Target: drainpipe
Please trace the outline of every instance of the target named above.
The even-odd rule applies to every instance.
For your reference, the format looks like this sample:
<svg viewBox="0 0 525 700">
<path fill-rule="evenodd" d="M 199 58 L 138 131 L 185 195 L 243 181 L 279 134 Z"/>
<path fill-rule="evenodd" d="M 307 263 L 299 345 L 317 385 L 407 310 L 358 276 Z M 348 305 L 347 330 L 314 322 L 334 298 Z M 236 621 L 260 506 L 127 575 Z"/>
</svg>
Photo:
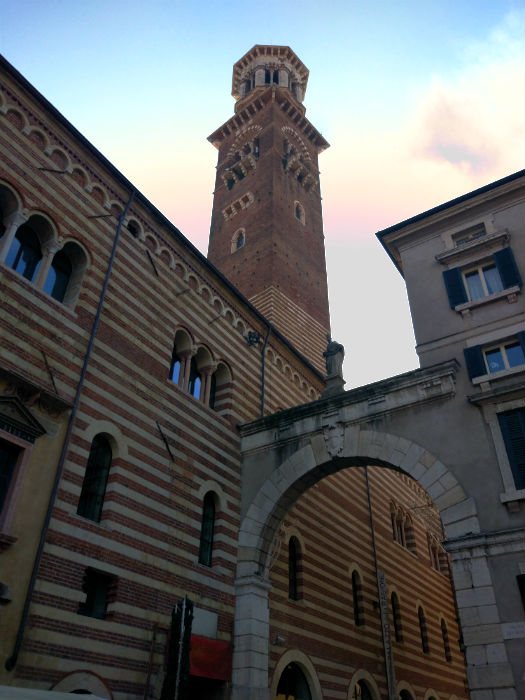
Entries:
<svg viewBox="0 0 525 700">
<path fill-rule="evenodd" d="M 271 327 L 269 324 L 267 327 L 267 331 L 263 346 L 261 350 L 261 361 L 262 359 L 261 368 L 261 418 L 264 417 L 265 399 L 265 356 L 268 340 L 270 335 Z"/>
<path fill-rule="evenodd" d="M 384 653 L 386 677 L 388 693 L 388 700 L 397 700 L 398 696 L 396 690 L 395 668 L 391 643 L 390 627 L 388 613 L 388 600 L 386 596 L 386 581 L 384 572 L 378 570 L 374 525 L 372 510 L 370 489 L 368 471 L 368 467 L 364 467 L 367 494 L 370 528 L 371 532 L 372 546 L 373 551 L 374 567 L 376 574 L 378 596 L 380 608 L 381 630 Z"/>
<path fill-rule="evenodd" d="M 43 552 L 52 513 L 67 454 L 74 424 L 91 355 L 111 274 L 120 234 L 121 228 L 135 195 L 135 190 L 133 190 L 119 219 L 103 286 L 87 349 L 85 355 L 65 438 L 63 444 L 52 490 L 42 530 L 31 576 L 27 591 L 23 610 L 12 654 L 5 662 L 5 667 L 9 672 L 15 668 L 22 643 L 37 575 Z"/>
</svg>

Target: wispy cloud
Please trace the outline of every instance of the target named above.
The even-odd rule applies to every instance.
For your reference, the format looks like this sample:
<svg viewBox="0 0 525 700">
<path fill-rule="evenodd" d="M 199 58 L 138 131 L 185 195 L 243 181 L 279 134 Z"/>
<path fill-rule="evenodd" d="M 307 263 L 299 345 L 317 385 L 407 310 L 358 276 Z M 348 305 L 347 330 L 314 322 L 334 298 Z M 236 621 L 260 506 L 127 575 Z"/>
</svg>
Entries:
<svg viewBox="0 0 525 700">
<path fill-rule="evenodd" d="M 482 41 L 466 43 L 455 69 L 446 75 L 435 75 L 429 78 L 428 85 L 415 96 L 402 122 L 380 130 L 363 129 L 358 140 L 346 141 L 344 158 L 346 167 L 343 179 L 337 163 L 341 154 L 327 152 L 323 157 L 323 185 L 326 207 L 325 226 L 328 235 L 340 237 L 366 235 L 522 168 L 525 142 L 525 64 L 522 44 L 523 16 L 512 12 Z"/>
<path fill-rule="evenodd" d="M 489 178 L 503 171 L 510 171 L 521 167 L 525 137 L 525 67 L 522 41 L 523 25 L 522 16 L 512 11 L 492 31 L 484 42 L 478 41 L 466 45 L 463 54 L 463 63 L 451 78 L 434 77 L 418 108 L 414 124 L 414 156 L 438 162 L 446 162 L 466 173 Z"/>
</svg>

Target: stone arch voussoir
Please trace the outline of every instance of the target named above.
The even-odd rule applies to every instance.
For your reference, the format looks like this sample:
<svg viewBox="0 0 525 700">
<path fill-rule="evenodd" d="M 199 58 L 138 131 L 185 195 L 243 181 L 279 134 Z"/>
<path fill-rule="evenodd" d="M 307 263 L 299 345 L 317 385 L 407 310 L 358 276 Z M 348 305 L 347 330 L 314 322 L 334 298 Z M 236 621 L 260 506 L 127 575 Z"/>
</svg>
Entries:
<svg viewBox="0 0 525 700">
<path fill-rule="evenodd" d="M 398 435 L 379 431 L 363 429 L 358 425 L 343 425 L 338 422 L 323 428 L 323 433 L 317 433 L 278 466 L 261 484 L 242 521 L 239 536 L 239 575 L 266 574 L 274 537 L 285 514 L 305 491 L 325 476 L 352 466 L 379 466 L 396 469 L 410 475 L 424 487 L 439 509 L 447 537 L 456 537 L 480 530 L 475 503 L 466 493 L 450 469 L 421 445 Z"/>
</svg>

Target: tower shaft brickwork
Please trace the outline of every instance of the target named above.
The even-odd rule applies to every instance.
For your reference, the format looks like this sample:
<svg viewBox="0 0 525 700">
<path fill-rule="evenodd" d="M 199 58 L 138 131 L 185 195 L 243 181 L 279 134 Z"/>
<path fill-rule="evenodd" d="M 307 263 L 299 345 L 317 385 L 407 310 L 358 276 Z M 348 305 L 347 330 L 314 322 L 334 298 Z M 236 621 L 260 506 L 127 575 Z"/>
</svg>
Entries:
<svg viewBox="0 0 525 700">
<path fill-rule="evenodd" d="M 304 116 L 305 110 L 301 103 L 309 72 L 288 47 L 256 46 L 234 65 L 232 94 L 238 99 L 234 116 L 208 138 L 219 150 L 209 246 L 208 258 L 294 345 L 317 368 L 324 371 L 323 352 L 330 327 L 318 161 L 318 154 L 329 145 Z"/>
</svg>

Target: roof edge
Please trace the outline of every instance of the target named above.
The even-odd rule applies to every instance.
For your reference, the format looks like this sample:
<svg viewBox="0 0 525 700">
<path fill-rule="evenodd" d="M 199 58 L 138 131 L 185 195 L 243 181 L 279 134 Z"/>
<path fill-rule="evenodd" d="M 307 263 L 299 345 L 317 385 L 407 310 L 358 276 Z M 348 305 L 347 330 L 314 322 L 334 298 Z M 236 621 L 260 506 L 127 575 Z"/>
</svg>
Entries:
<svg viewBox="0 0 525 700">
<path fill-rule="evenodd" d="M 320 379 L 324 379 L 322 373 L 294 347 L 292 343 L 234 286 L 173 223 L 114 166 L 59 110 L 55 107 L 0 53 L 0 69 L 4 70 L 28 92 L 30 96 L 42 105 L 44 109 L 50 112 L 57 122 L 85 147 L 121 186 L 129 191 L 136 191 L 135 198 L 175 236 L 204 266 L 226 286 L 229 290 L 258 320 L 271 329 L 273 335 L 277 338 Z"/>
</svg>

